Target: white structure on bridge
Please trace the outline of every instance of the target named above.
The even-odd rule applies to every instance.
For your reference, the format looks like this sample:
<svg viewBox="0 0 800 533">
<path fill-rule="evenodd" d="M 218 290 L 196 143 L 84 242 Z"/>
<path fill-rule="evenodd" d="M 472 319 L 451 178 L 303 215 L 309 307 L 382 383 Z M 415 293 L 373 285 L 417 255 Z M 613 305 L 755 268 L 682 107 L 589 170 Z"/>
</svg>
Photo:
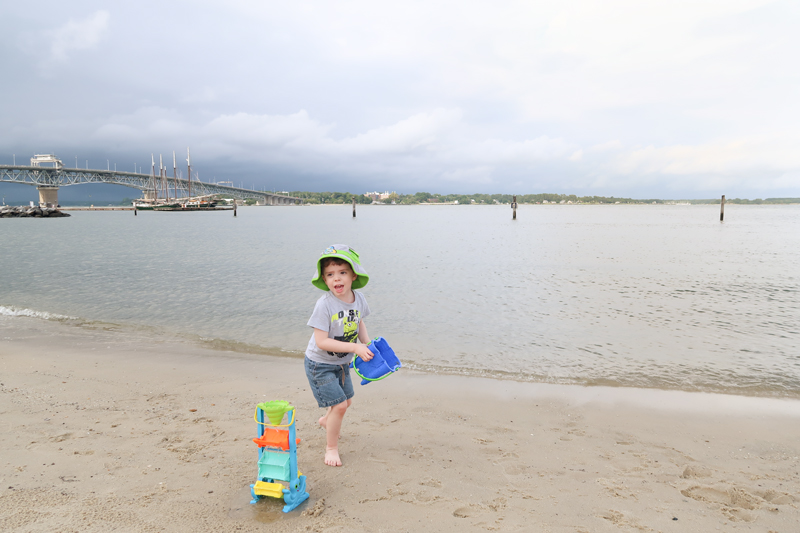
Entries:
<svg viewBox="0 0 800 533">
<path fill-rule="evenodd" d="M 53 154 L 36 154 L 31 159 L 31 166 L 36 167 L 51 165 L 53 165 L 47 168 L 54 168 L 59 169 L 63 168 L 63 163 Z"/>
</svg>

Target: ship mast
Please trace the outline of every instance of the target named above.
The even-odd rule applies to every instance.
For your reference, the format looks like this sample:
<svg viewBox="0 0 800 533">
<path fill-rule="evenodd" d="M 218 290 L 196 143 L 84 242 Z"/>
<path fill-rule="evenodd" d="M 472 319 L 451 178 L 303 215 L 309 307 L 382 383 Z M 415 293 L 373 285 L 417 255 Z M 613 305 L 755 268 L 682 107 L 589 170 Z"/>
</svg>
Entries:
<svg viewBox="0 0 800 533">
<path fill-rule="evenodd" d="M 165 168 L 163 164 L 163 157 L 160 153 L 160 173 L 159 171 L 160 187 L 163 194 L 164 192 L 164 196 L 167 201 L 169 200 L 168 191 L 166 188 L 166 179 Z"/>
<path fill-rule="evenodd" d="M 156 186 L 155 171 L 154 160 L 154 156 L 155 155 L 151 154 L 151 158 L 152 174 L 151 179 L 153 195 L 154 196 L 153 201 L 157 200 L 158 194 L 158 192 Z"/>
<path fill-rule="evenodd" d="M 188 147 L 187 148 L 187 155 L 188 177 L 188 196 L 191 197 L 191 170 L 190 155 L 190 151 Z"/>
</svg>

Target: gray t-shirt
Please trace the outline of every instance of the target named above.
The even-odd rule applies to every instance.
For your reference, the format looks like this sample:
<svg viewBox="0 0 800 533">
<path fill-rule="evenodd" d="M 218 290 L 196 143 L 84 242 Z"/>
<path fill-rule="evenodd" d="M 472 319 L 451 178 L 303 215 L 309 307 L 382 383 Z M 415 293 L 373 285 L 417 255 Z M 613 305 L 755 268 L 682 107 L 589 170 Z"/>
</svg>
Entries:
<svg viewBox="0 0 800 533">
<path fill-rule="evenodd" d="M 311 317 L 308 322 L 308 326 L 328 332 L 328 337 L 339 341 L 355 343 L 358 339 L 358 327 L 361 321 L 370 314 L 369 307 L 364 296 L 359 291 L 354 291 L 355 301 L 351 304 L 344 303 L 329 292 L 318 299 Z M 321 349 L 317 346 L 313 332 L 305 353 L 310 360 L 321 363 L 341 365 L 350 363 L 353 357 L 353 352 L 329 352 Z"/>
</svg>

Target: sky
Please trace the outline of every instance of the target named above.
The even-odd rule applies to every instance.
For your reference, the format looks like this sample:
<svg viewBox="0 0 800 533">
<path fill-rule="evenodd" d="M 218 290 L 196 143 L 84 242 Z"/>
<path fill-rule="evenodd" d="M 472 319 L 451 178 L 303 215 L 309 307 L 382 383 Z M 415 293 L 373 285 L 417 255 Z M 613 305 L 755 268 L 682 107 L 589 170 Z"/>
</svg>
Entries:
<svg viewBox="0 0 800 533">
<path fill-rule="evenodd" d="M 406 0 L 402 2 L 227 0 L 108 2 L 34 1 L 0 3 L 0 72 L 0 164 L 26 163 L 33 154 L 54 153 L 68 166 L 150 171 L 151 154 L 172 166 L 172 151 L 185 175 L 187 146 L 200 179 L 270 190 L 431 192 L 436 193 L 553 193 L 651 198 L 736 198 L 800 197 L 800 68 L 800 3 L 764 0 L 680 1 L 492 1 Z"/>
</svg>

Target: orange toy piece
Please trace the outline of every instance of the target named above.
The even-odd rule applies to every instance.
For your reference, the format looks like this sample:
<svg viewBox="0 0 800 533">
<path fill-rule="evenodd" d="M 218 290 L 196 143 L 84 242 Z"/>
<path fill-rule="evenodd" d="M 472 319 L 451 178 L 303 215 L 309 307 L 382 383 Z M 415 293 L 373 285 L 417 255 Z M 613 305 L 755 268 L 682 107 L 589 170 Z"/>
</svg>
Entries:
<svg viewBox="0 0 800 533">
<path fill-rule="evenodd" d="M 283 450 L 289 450 L 289 430 L 280 430 L 266 427 L 261 437 L 252 440 L 257 444 L 259 448 L 266 447 L 279 448 Z M 298 438 L 296 440 L 296 444 L 300 443 L 302 439 Z"/>
</svg>

